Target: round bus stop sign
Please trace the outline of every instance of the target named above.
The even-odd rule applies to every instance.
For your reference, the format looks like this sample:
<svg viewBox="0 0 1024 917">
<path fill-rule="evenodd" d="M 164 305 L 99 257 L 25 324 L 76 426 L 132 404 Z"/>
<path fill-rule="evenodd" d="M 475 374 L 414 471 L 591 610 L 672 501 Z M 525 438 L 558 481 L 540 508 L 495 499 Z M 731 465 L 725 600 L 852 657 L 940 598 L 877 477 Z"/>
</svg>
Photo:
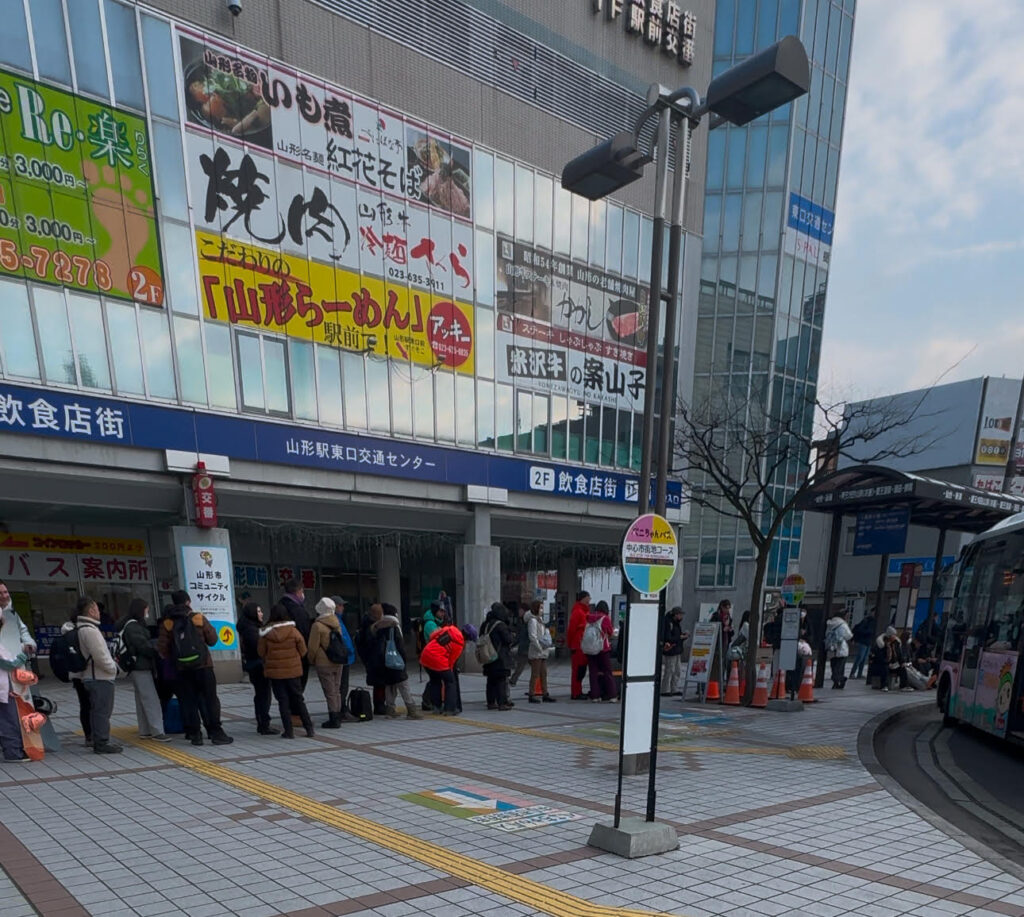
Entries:
<svg viewBox="0 0 1024 917">
<path fill-rule="evenodd" d="M 666 587 L 675 573 L 678 561 L 678 546 L 674 530 L 667 520 L 656 514 L 646 514 L 635 519 L 628 528 L 622 544 L 622 564 L 625 575 L 631 586 L 642 594 L 658 593 Z"/>
<path fill-rule="evenodd" d="M 780 591 L 783 599 L 787 605 L 794 605 L 799 603 L 803 600 L 806 589 L 806 583 L 803 577 L 798 574 L 790 574 L 783 581 Z"/>
</svg>

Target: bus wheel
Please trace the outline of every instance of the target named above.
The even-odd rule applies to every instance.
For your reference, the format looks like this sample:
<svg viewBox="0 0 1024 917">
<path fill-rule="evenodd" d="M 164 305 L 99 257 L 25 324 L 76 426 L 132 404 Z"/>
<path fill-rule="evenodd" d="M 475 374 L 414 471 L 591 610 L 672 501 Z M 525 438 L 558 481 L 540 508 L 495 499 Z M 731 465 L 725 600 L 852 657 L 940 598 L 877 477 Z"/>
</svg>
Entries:
<svg viewBox="0 0 1024 917">
<path fill-rule="evenodd" d="M 950 715 L 949 708 L 951 697 L 951 683 L 947 675 L 941 679 L 938 687 L 937 696 L 937 705 L 943 717 L 943 725 L 951 727 L 956 725 L 956 719 Z"/>
</svg>

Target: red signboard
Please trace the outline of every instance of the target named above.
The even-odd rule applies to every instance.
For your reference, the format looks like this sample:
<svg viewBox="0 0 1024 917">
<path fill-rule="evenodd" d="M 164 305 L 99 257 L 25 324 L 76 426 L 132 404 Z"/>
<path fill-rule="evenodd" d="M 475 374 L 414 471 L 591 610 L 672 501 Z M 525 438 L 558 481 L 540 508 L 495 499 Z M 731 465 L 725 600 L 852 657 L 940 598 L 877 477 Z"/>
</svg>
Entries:
<svg viewBox="0 0 1024 917">
<path fill-rule="evenodd" d="M 209 528 L 217 527 L 218 522 L 216 496 L 213 478 L 207 473 L 204 462 L 198 462 L 192 484 L 195 508 L 195 523 L 198 527 Z"/>
</svg>

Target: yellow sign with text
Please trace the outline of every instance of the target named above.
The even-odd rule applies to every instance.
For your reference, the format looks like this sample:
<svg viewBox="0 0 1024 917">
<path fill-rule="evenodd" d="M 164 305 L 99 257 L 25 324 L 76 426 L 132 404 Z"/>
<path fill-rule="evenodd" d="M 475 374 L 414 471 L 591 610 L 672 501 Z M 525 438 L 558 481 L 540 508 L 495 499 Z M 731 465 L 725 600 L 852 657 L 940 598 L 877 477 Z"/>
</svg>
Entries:
<svg viewBox="0 0 1024 917">
<path fill-rule="evenodd" d="M 5 532 L 0 535 L 0 551 L 19 551 L 52 552 L 64 554 L 96 554 L 141 557 L 146 557 L 145 542 L 141 540 L 102 536 L 62 535 L 31 533 Z"/>
<path fill-rule="evenodd" d="M 195 232 L 206 319 L 275 332 L 352 351 L 373 353 L 430 367 L 442 366 L 467 375 L 474 374 L 474 315 L 472 305 L 316 262 L 199 231 Z"/>
</svg>

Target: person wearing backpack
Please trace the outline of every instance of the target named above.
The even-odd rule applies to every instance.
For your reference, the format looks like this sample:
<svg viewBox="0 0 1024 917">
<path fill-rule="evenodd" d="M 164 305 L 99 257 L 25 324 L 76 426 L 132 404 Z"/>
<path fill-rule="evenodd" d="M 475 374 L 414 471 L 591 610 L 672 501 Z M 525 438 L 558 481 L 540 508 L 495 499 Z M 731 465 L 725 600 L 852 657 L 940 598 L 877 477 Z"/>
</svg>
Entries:
<svg viewBox="0 0 1024 917">
<path fill-rule="evenodd" d="M 100 627 L 100 612 L 96 601 L 87 596 L 81 596 L 77 602 L 75 626 L 79 649 L 87 667 L 80 673 L 83 686 L 88 694 L 90 709 L 90 732 L 94 752 L 98 754 L 112 754 L 121 752 L 123 748 L 110 742 L 110 718 L 113 710 L 115 690 L 115 680 L 118 670 Z"/>
<path fill-rule="evenodd" d="M 827 622 L 824 641 L 831 667 L 832 689 L 843 689 L 846 683 L 845 667 L 849 652 L 848 641 L 854 637 L 846 621 L 845 613 L 837 611 Z"/>
<path fill-rule="evenodd" d="M 24 763 L 29 760 L 24 748 L 14 682 L 9 673 L 27 663 L 28 657 L 36 652 L 36 644 L 23 621 L 14 609 L 7 585 L 0 579 L 0 748 L 5 763 Z"/>
<path fill-rule="evenodd" d="M 175 691 L 178 696 L 185 735 L 194 746 L 203 746 L 201 720 L 213 745 L 231 744 L 234 740 L 223 731 L 221 720 L 221 710 L 210 648 L 217 643 L 217 633 L 203 614 L 192 611 L 189 594 L 184 590 L 177 590 L 171 594 L 172 605 L 163 618 L 159 629 L 157 650 L 160 657 L 173 663 L 175 674 Z"/>
<path fill-rule="evenodd" d="M 243 670 L 248 676 L 254 692 L 254 709 L 258 735 L 278 735 L 280 730 L 270 724 L 270 702 L 272 693 L 269 679 L 265 675 L 263 662 L 258 653 L 259 632 L 263 624 L 263 613 L 259 604 L 253 601 L 247 601 L 243 606 L 237 625 Z"/>
<path fill-rule="evenodd" d="M 505 711 L 512 709 L 513 705 L 509 699 L 509 684 L 508 677 L 513 667 L 513 638 L 508 623 L 509 612 L 505 606 L 497 602 L 492 604 L 481 627 L 477 647 L 479 652 L 483 638 L 488 637 L 495 656 L 491 661 L 483 663 L 482 668 L 486 678 L 486 695 L 487 709 Z"/>
<path fill-rule="evenodd" d="M 617 698 L 617 691 L 611 664 L 611 642 L 614 632 L 607 603 L 602 600 L 587 614 L 584 632 L 581 638 L 581 649 L 587 656 L 591 688 L 590 697 L 592 702 L 608 702 Z"/>
<path fill-rule="evenodd" d="M 134 691 L 139 737 L 164 742 L 170 741 L 170 737 L 164 733 L 162 708 L 154 679 L 154 669 L 158 659 L 146 622 L 149 605 L 144 599 L 134 598 L 130 603 L 120 633 L 118 666 L 127 672 Z"/>
<path fill-rule="evenodd" d="M 308 646 L 313 619 L 305 607 L 304 587 L 301 582 L 295 578 L 291 578 L 284 583 L 285 594 L 280 601 L 305 642 Z M 309 673 L 310 663 L 307 657 L 303 655 L 301 681 L 302 691 L 306 689 Z"/>
<path fill-rule="evenodd" d="M 456 716 L 458 703 L 454 667 L 465 646 L 465 638 L 459 628 L 453 624 L 446 624 L 435 629 L 420 656 L 420 663 L 427 672 L 430 680 L 429 688 L 432 708 L 446 716 Z"/>
<path fill-rule="evenodd" d="M 404 639 L 400 624 L 398 608 L 388 603 L 370 605 L 367 641 L 367 679 L 370 684 L 370 666 L 374 671 L 374 682 L 384 687 L 385 716 L 397 718 L 396 700 L 400 694 L 406 706 L 407 717 L 411 719 L 422 719 L 421 714 L 414 703 L 409 684 L 404 646 Z"/>
<path fill-rule="evenodd" d="M 264 670 L 278 704 L 283 727 L 282 738 L 294 739 L 293 715 L 297 715 L 305 728 L 307 737 L 315 737 L 314 727 L 304 700 L 301 683 L 302 663 L 307 653 L 307 646 L 285 606 L 279 602 L 271 608 L 268 626 L 261 629 L 258 644 L 258 653 L 264 662 Z"/>
<path fill-rule="evenodd" d="M 553 651 L 553 643 L 550 632 L 541 617 L 542 602 L 534 600 L 525 619 L 529 642 L 528 654 L 531 668 L 528 696 L 530 703 L 556 702 L 549 694 L 547 679 L 547 659 Z M 541 688 L 541 696 L 537 697 L 535 692 L 538 682 Z"/>
<path fill-rule="evenodd" d="M 342 673 L 348 658 L 348 652 L 341 635 L 341 626 L 336 613 L 336 605 L 332 599 L 323 596 L 315 607 L 317 617 L 312 624 L 307 651 L 309 662 L 314 667 L 327 703 L 328 718 L 321 728 L 334 729 L 340 727 L 343 704 L 341 690 Z"/>
<path fill-rule="evenodd" d="M 587 656 L 581 649 L 581 641 L 587 622 L 587 617 L 590 612 L 591 598 L 589 592 L 582 591 L 578 593 L 577 600 L 571 610 L 567 626 L 566 637 L 566 646 L 571 650 L 571 688 L 570 697 L 574 700 L 584 699 L 582 680 L 589 668 Z M 591 693 L 594 685 L 590 685 Z"/>
</svg>

